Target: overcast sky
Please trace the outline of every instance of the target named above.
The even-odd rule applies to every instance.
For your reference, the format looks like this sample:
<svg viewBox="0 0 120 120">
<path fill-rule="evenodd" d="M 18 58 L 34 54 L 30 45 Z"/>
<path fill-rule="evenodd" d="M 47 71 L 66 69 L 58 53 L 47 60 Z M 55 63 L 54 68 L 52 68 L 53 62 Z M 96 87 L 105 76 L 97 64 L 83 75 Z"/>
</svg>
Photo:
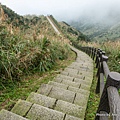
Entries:
<svg viewBox="0 0 120 120">
<path fill-rule="evenodd" d="M 77 19 L 81 17 L 82 16 L 88 16 L 99 19 L 109 15 L 110 14 L 116 14 L 120 13 L 120 0 L 0 0 L 1 3 L 7 6 L 13 10 L 17 13 L 21 15 L 30 14 L 44 15 L 51 14 L 57 19 L 59 20 L 63 20 L 67 21 L 68 20 Z"/>
</svg>

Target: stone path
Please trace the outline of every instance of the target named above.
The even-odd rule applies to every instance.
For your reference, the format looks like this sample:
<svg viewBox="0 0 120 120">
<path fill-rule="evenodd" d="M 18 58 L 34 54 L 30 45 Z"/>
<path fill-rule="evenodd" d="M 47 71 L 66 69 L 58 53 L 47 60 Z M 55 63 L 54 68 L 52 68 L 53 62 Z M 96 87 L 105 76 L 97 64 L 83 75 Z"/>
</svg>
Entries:
<svg viewBox="0 0 120 120">
<path fill-rule="evenodd" d="M 55 31 L 59 36 L 60 33 L 58 29 L 57 29 L 49 17 L 50 16 L 46 16 L 47 19 Z"/>
<path fill-rule="evenodd" d="M 1 110 L 0 113 L 0 120 L 84 120 L 85 113 L 89 96 L 91 83 L 92 83 L 93 75 L 93 62 L 91 58 L 89 56 L 82 52 L 72 47 L 71 48 L 72 50 L 76 52 L 77 56 L 76 61 L 74 62 L 62 71 L 54 80 L 49 82 L 48 84 L 42 84 L 36 93 L 34 92 L 31 93 L 26 100 L 19 100 L 15 105 L 11 111 Z"/>
</svg>

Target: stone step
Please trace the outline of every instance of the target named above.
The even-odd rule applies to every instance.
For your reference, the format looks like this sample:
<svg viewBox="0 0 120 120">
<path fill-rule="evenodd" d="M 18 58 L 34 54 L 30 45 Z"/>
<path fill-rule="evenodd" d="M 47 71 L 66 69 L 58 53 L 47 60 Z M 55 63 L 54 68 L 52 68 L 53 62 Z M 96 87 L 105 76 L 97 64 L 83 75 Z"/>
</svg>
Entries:
<svg viewBox="0 0 120 120">
<path fill-rule="evenodd" d="M 54 109 L 58 111 L 61 111 L 62 112 L 70 115 L 76 117 L 83 119 L 84 119 L 86 108 L 86 106 L 84 109 L 84 106 L 82 107 L 78 105 L 77 105 L 67 102 L 60 100 L 58 100 L 56 105 Z"/>
<path fill-rule="evenodd" d="M 61 87 L 65 85 L 65 84 L 66 83 L 61 83 L 54 81 L 56 82 L 52 81 L 51 81 L 47 84 L 51 85 L 61 88 L 63 88 L 67 90 L 69 90 L 76 93 L 80 93 L 85 95 L 89 97 L 90 92 L 87 90 L 81 89 L 83 88 L 78 88 L 68 85 L 66 85 L 68 87 L 64 88 L 66 87 Z M 71 81 L 70 80 L 70 82 L 71 82 Z"/>
<path fill-rule="evenodd" d="M 49 97 L 46 96 L 41 94 L 32 92 L 28 97 L 28 98 L 25 100 L 30 102 L 33 103 L 38 104 L 43 106 L 46 107 L 53 109 L 54 109 L 54 107 L 56 103 L 57 99 Z"/>
<path fill-rule="evenodd" d="M 50 81 L 48 83 L 49 85 L 53 85 L 57 87 L 66 89 L 67 90 L 69 86 L 70 85 L 63 84 L 58 82 Z"/>
<path fill-rule="evenodd" d="M 40 94 L 41 94 L 54 98 L 65 101 L 72 103 L 73 103 L 75 95 L 75 92 L 74 92 L 67 90 L 66 90 L 62 88 L 56 87 L 52 85 L 44 84 L 42 84 L 38 90 L 37 92 Z"/>
<path fill-rule="evenodd" d="M 88 67 L 89 69 L 93 69 L 93 64 L 90 64 L 94 62 L 83 62 L 81 61 L 79 62 L 76 61 L 74 62 L 70 65 L 69 64 L 68 68 L 78 69 L 82 67 Z"/>
<path fill-rule="evenodd" d="M 46 107 L 59 111 L 63 113 L 77 117 L 84 118 L 84 114 L 86 109 L 86 105 L 85 107 L 80 107 L 82 106 L 77 105 L 67 102 L 60 100 L 55 99 L 53 98 L 47 97 L 43 95 L 35 93 L 31 93 L 29 97 L 28 96 L 27 101 L 29 101 L 29 102 L 44 106 L 45 107 Z"/>
<path fill-rule="evenodd" d="M 55 79 L 54 77 L 54 81 L 57 82 L 61 83 L 63 80 L 67 80 L 72 82 L 81 83 L 88 85 L 91 85 L 92 81 L 92 77 L 89 77 L 89 79 L 86 77 L 82 78 L 84 79 L 78 78 L 74 78 L 69 76 L 63 75 L 58 75 Z"/>
<path fill-rule="evenodd" d="M 38 89 L 37 93 L 44 95 L 46 95 L 52 98 L 54 98 L 58 100 L 62 100 L 68 102 L 73 103 L 77 105 L 82 106 L 82 107 L 87 104 L 88 98 L 89 96 L 86 92 L 86 95 L 79 93 L 74 92 L 69 90 L 66 90 L 62 88 L 57 87 L 53 85 L 45 84 L 41 85 L 42 86 Z M 72 89 L 74 88 L 69 88 Z M 50 94 L 45 94 L 48 93 Z"/>
<path fill-rule="evenodd" d="M 23 100 L 19 100 L 12 109 L 11 112 L 15 113 L 21 116 L 24 116 L 25 117 L 29 111 L 30 109 L 33 105 L 33 103 L 27 102 Z"/>
<path fill-rule="evenodd" d="M 74 79 L 74 77 L 67 76 L 62 74 L 58 74 L 56 78 L 54 79 L 63 79 L 73 81 Z M 81 78 L 83 78 L 82 76 Z"/>
<path fill-rule="evenodd" d="M 25 118 L 16 114 L 6 110 L 2 109 L 0 112 L 0 120 L 29 120 Z"/>
<path fill-rule="evenodd" d="M 89 74 L 87 72 L 86 75 L 84 73 L 83 75 L 79 74 L 75 75 L 71 73 L 70 75 L 58 74 L 56 78 L 53 79 L 63 79 L 67 80 L 74 81 L 75 78 L 84 80 L 90 82 L 91 82 L 93 78 L 93 74 L 91 73 L 89 77 Z M 87 75 L 87 74 L 88 74 L 88 75 Z"/>
<path fill-rule="evenodd" d="M 54 110 L 51 109 L 37 104 L 33 104 L 33 103 L 27 101 L 21 100 L 19 100 L 16 104 L 14 110 L 12 110 L 15 114 L 19 114 L 20 116 L 20 112 L 18 112 L 23 110 L 24 112 L 25 117 L 31 120 L 84 120 L 77 117 L 71 116 L 61 112 Z M 29 105 L 29 109 L 28 111 L 24 111 L 24 106 L 27 106 L 25 105 Z M 23 113 L 23 111 L 21 115 L 22 117 Z M 32 106 L 30 105 L 32 104 Z"/>
<path fill-rule="evenodd" d="M 90 83 L 86 83 L 85 80 L 81 80 L 81 82 L 79 79 L 75 78 L 74 81 L 71 81 L 63 79 L 55 79 L 55 82 L 62 83 L 63 84 L 77 88 L 79 88 L 89 91 L 91 86 L 91 84 Z M 52 84 L 53 82 L 54 81 L 51 82 L 50 80 L 49 84 Z M 76 81 L 76 82 L 75 83 L 75 81 Z M 53 85 L 54 85 L 54 84 L 53 83 Z"/>
<path fill-rule="evenodd" d="M 56 82 L 56 81 L 49 81 L 49 83 L 48 84 L 55 85 L 65 89 L 64 88 L 67 89 L 68 88 L 68 86 L 72 86 L 72 87 L 80 88 L 81 85 L 80 83 L 73 82 L 68 80 L 63 80 L 59 83 L 59 82 Z M 64 84 L 66 87 L 64 87 Z M 60 83 L 62 83 L 60 84 Z M 60 85 L 60 86 L 59 86 Z"/>
</svg>

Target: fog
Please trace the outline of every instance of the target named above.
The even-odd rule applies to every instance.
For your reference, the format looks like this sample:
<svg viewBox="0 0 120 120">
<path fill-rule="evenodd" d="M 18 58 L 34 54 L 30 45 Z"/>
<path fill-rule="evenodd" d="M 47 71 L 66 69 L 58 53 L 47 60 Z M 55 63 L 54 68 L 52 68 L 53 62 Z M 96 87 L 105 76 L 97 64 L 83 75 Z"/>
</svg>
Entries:
<svg viewBox="0 0 120 120">
<path fill-rule="evenodd" d="M 17 13 L 21 15 L 29 14 L 44 15 L 52 14 L 57 20 L 61 21 L 65 21 L 67 22 L 71 21 L 75 21 L 85 18 L 83 19 L 88 19 L 91 21 L 101 21 L 112 22 L 117 20 L 118 21 L 120 17 L 120 0 L 58 0 L 60 1 L 56 0 L 0 0 L 1 3 L 7 6 L 13 10 Z"/>
</svg>

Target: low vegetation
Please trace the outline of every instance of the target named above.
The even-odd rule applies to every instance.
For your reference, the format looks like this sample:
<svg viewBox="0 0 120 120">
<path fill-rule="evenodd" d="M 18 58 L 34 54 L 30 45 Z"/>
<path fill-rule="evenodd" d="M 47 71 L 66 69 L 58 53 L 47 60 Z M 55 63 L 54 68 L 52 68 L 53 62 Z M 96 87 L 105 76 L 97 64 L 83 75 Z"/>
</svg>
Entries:
<svg viewBox="0 0 120 120">
<path fill-rule="evenodd" d="M 75 54 L 71 51 L 68 45 L 66 44 L 68 40 L 63 36 L 62 35 L 58 36 L 55 32 L 50 24 L 47 20 L 46 17 L 42 16 L 36 17 L 38 16 L 31 17 L 29 20 L 26 15 L 25 18 L 20 16 L 16 14 L 11 10 L 5 6 L 0 5 L 0 10 L 0 109 L 5 108 L 10 109 L 13 104 L 19 99 L 26 99 L 30 92 L 35 91 L 38 89 L 41 83 L 45 83 L 53 79 L 53 77 L 59 73 L 65 66 L 70 64 L 75 58 Z"/>
<path fill-rule="evenodd" d="M 114 41 L 100 42 L 99 43 L 97 42 L 73 42 L 73 46 L 74 44 L 78 49 L 82 46 L 88 46 L 96 48 L 100 48 L 104 51 L 106 52 L 106 56 L 108 56 L 109 60 L 108 58 L 108 63 L 107 61 L 110 71 L 119 72 L 120 74 L 120 41 L 118 40 L 119 41 L 116 41 L 112 42 Z M 97 83 L 96 73 L 96 69 L 94 66 L 94 77 L 91 88 L 90 92 L 90 96 L 89 98 L 86 114 L 86 118 L 84 119 L 89 120 L 87 119 L 92 120 L 95 118 L 97 109 L 99 104 L 100 97 L 98 93 L 97 95 L 95 92 Z"/>
<path fill-rule="evenodd" d="M 108 65 L 110 69 L 110 71 L 112 71 L 119 72 L 120 74 L 120 41 L 118 40 L 116 41 L 114 41 L 100 42 L 99 43 L 97 42 L 86 43 L 84 42 L 80 44 L 84 46 L 89 46 L 97 48 L 101 48 L 102 50 L 106 52 L 106 56 L 108 56 Z"/>
<path fill-rule="evenodd" d="M 50 24 L 44 16 L 38 16 L 32 15 L 20 16 L 5 6 L 1 5 L 0 8 L 0 109 L 5 108 L 10 110 L 14 103 L 19 99 L 26 99 L 28 95 L 32 92 L 37 90 L 42 83 L 46 83 L 54 78 L 55 76 L 75 59 L 75 53 L 71 52 L 69 47 L 66 43 L 70 43 L 74 45 L 78 48 L 82 46 L 89 46 L 103 49 L 108 57 L 109 57 L 108 64 L 110 71 L 120 72 L 120 44 L 119 40 L 117 41 L 113 41 L 93 42 L 89 42 L 90 40 L 88 37 L 72 27 L 68 24 L 64 22 L 59 23 L 55 20 L 53 16 L 50 16 L 55 23 L 58 28 L 61 29 L 62 34 L 58 36 L 55 32 Z M 93 82 L 91 87 L 91 91 L 87 108 L 86 115 L 86 120 L 93 120 L 96 114 L 96 112 L 99 102 L 99 95 L 95 95 L 96 83 L 96 69 L 94 72 L 94 77 Z"/>
<path fill-rule="evenodd" d="M 22 77 L 20 82 L 16 81 L 14 81 L 14 84 L 12 81 L 8 81 L 6 85 L 4 86 L 6 87 L 1 89 L 3 90 L 0 90 L 0 110 L 4 108 L 5 109 L 10 110 L 15 103 L 20 99 L 21 99 L 25 100 L 29 95 L 32 92 L 36 92 L 42 83 L 48 83 L 51 79 L 52 81 L 54 77 L 61 72 L 64 68 L 70 64 L 71 64 L 72 61 L 74 61 L 76 56 L 74 52 L 71 51 L 69 54 L 69 58 L 68 58 L 65 60 L 58 60 L 56 64 L 56 65 L 53 66 L 52 69 L 49 70 L 45 72 L 40 72 L 36 71 L 34 74 L 30 74 Z"/>
</svg>

